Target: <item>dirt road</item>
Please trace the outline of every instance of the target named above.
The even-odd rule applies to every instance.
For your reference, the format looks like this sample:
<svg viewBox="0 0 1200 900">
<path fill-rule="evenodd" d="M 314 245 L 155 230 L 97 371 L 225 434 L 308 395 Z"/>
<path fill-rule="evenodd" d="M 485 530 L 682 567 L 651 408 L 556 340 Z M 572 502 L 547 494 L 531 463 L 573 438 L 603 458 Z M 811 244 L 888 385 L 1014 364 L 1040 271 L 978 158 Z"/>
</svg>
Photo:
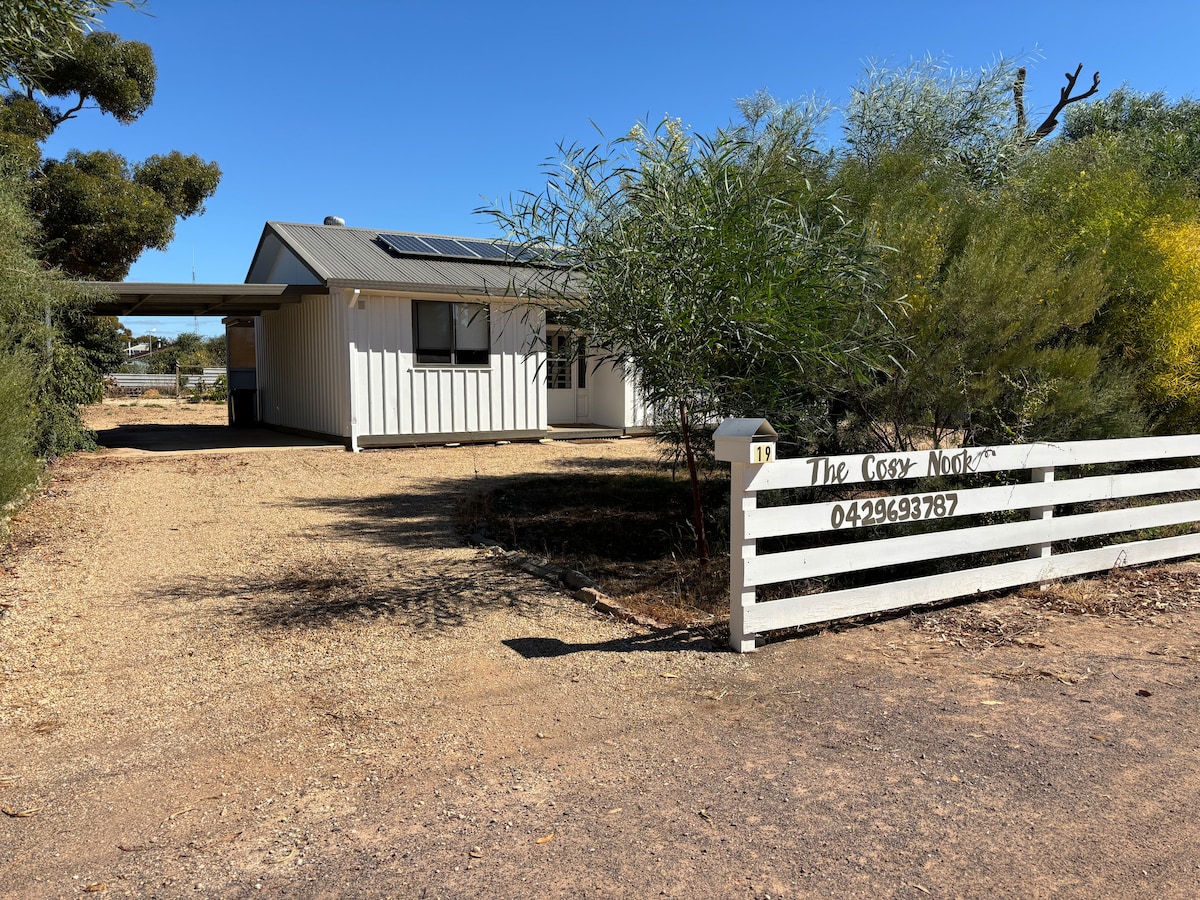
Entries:
<svg viewBox="0 0 1200 900">
<path fill-rule="evenodd" d="M 1148 597 L 1136 616 L 1068 616 L 1027 597 L 987 601 L 917 622 L 903 618 L 780 642 L 744 657 L 617 623 L 463 545 L 452 527 L 455 496 L 518 471 L 573 472 L 618 466 L 653 452 L 645 443 L 518 445 L 350 453 L 320 448 L 179 454 L 128 452 L 78 456 L 56 466 L 51 486 L 18 518 L 0 565 L 0 897 L 73 897 L 89 892 L 127 896 L 448 897 L 1194 897 L 1200 894 L 1200 612 L 1191 601 L 1196 565 L 1123 578 L 1119 589 Z M 178 415 L 175 411 L 119 408 L 103 421 Z"/>
</svg>

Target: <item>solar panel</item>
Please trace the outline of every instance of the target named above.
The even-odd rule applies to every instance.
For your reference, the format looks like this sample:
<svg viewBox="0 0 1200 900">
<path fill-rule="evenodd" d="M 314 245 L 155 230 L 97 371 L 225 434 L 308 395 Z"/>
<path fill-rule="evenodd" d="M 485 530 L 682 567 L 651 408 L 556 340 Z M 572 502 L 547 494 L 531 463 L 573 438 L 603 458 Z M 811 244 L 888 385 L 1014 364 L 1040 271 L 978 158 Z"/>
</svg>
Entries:
<svg viewBox="0 0 1200 900">
<path fill-rule="evenodd" d="M 424 242 L 433 248 L 435 252 L 441 255 L 474 258 L 476 256 L 462 242 L 452 239 L 428 237 L 423 238 Z"/>
<path fill-rule="evenodd" d="M 514 248 L 510 253 L 510 257 L 516 261 L 523 262 L 556 263 L 562 258 L 562 252 L 557 248 L 537 246 L 527 246 L 522 248 Z"/>
<path fill-rule="evenodd" d="M 509 255 L 505 248 L 488 242 L 468 240 L 462 240 L 457 243 L 459 243 L 479 256 L 486 259 L 504 259 Z"/>
<path fill-rule="evenodd" d="M 437 254 L 437 252 L 420 238 L 411 235 L 397 234 L 380 234 L 379 239 L 396 251 L 403 253 Z"/>
<path fill-rule="evenodd" d="M 514 244 L 498 244 L 481 240 L 432 237 L 421 237 L 410 234 L 394 234 L 382 233 L 377 236 L 381 242 L 396 253 L 456 258 L 471 260 L 486 260 L 543 263 L 556 263 L 562 261 L 564 252 L 557 248 L 532 246 L 523 248 Z"/>
</svg>

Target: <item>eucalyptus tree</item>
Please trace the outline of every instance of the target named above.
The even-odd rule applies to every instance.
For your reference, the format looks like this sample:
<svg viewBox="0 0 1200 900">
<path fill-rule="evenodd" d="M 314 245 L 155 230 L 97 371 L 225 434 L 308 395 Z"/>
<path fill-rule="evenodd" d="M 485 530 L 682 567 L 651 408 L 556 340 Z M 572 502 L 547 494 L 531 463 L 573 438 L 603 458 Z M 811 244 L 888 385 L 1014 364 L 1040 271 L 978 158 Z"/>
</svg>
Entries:
<svg viewBox="0 0 1200 900">
<path fill-rule="evenodd" d="M 73 39 L 90 31 L 99 25 L 102 14 L 118 3 L 134 9 L 142 6 L 142 0 L 3 0 L 0 4 L 0 77 L 6 78 L 31 65 L 48 61 L 64 53 Z"/>
<path fill-rule="evenodd" d="M 877 247 L 821 185 L 826 158 L 814 148 L 812 116 L 794 107 L 782 107 L 710 136 L 688 133 L 677 120 L 666 119 L 652 130 L 638 125 L 622 139 L 593 146 L 560 146 L 558 161 L 547 166 L 545 186 L 485 210 L 522 249 L 522 255 L 545 263 L 529 291 L 527 313 L 547 315 L 577 331 L 605 360 L 625 369 L 663 422 L 677 425 L 693 488 L 698 551 L 706 557 L 696 464 L 696 437 L 726 416 L 763 416 L 793 440 L 808 446 L 829 438 L 829 399 L 850 380 L 866 378 L 890 362 L 894 350 L 889 304 L 882 291 Z"/>
<path fill-rule="evenodd" d="M 114 150 L 68 152 L 62 160 L 42 160 L 40 145 L 63 124 L 77 117 L 83 109 L 94 109 L 124 124 L 132 124 L 150 108 L 156 91 L 157 69 L 151 48 L 146 43 L 124 40 L 114 33 L 86 30 L 83 26 L 66 34 L 52 52 L 5 59 L 3 103 L 0 107 L 0 147 L 28 167 L 32 183 L 31 207 L 42 228 L 42 258 L 73 276 L 119 282 L 146 248 L 165 249 L 173 238 L 176 220 L 200 214 L 220 183 L 219 165 L 175 150 L 131 163 Z"/>
</svg>

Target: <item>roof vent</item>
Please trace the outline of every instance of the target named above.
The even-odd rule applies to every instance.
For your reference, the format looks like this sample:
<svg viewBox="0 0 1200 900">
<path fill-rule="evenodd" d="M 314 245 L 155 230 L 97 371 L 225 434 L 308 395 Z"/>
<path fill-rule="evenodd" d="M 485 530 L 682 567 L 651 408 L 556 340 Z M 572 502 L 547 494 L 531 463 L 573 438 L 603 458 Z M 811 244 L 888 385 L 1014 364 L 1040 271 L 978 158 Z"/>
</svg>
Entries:
<svg viewBox="0 0 1200 900">
<path fill-rule="evenodd" d="M 334 226 L 345 227 L 345 219 L 338 216 L 326 216 L 324 219 L 323 224 L 327 226 Z"/>
</svg>

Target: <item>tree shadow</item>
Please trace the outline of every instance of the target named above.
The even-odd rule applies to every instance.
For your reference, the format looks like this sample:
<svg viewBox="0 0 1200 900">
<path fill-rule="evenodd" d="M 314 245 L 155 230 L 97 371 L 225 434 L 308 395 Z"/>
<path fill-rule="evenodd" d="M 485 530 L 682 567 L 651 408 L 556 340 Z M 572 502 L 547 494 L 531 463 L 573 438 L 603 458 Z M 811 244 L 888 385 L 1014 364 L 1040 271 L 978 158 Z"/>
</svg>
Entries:
<svg viewBox="0 0 1200 900">
<path fill-rule="evenodd" d="M 444 630 L 464 627 L 480 616 L 503 610 L 531 616 L 540 603 L 528 596 L 528 582 L 513 573 L 500 572 L 477 561 L 456 561 L 452 568 L 444 565 L 420 571 L 386 572 L 364 567 L 334 570 L 313 564 L 301 564 L 286 573 L 214 581 L 208 577 L 194 577 L 156 590 L 158 599 L 179 603 L 218 602 L 213 617 L 259 630 L 315 630 L 348 623 L 378 620 L 403 624 L 416 630 Z"/>
<path fill-rule="evenodd" d="M 484 524 L 501 540 L 517 536 L 514 546 L 539 552 L 553 551 L 559 537 L 569 546 L 595 548 L 603 541 L 623 545 L 602 548 L 602 553 L 639 561 L 669 553 L 675 526 L 687 521 L 690 498 L 686 482 L 663 482 L 663 471 L 642 460 L 616 460 L 587 456 L 557 461 L 554 471 L 458 478 L 423 478 L 403 481 L 398 491 L 351 497 L 297 497 L 283 505 L 333 512 L 336 516 L 326 527 L 341 538 L 413 549 L 457 546 Z M 495 497 L 505 506 L 505 523 L 491 521 Z M 513 520 L 524 525 L 519 534 L 509 535 Z M 717 492 L 722 498 L 727 489 L 723 484 Z"/>
<path fill-rule="evenodd" d="M 340 538 L 349 538 L 371 544 L 385 544 L 411 549 L 433 549 L 461 545 L 461 540 L 455 529 L 456 500 L 462 489 L 460 483 L 448 480 L 420 490 L 352 497 L 297 498 L 280 505 L 289 508 L 297 507 L 334 512 L 337 517 L 325 526 Z"/>
</svg>

